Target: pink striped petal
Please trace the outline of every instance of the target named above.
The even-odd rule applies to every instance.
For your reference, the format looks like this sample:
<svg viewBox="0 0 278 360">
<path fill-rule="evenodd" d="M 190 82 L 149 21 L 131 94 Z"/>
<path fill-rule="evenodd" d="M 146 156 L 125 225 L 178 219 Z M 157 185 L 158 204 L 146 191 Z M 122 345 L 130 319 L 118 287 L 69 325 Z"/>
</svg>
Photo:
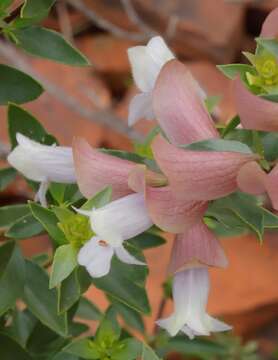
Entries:
<svg viewBox="0 0 278 360">
<path fill-rule="evenodd" d="M 137 165 L 131 162 L 109 155 L 92 148 L 84 139 L 76 138 L 73 142 L 73 152 L 77 181 L 81 192 L 85 197 L 90 198 L 105 187 L 108 186 L 112 186 L 112 198 L 116 199 L 131 193 L 131 191 L 128 186 L 128 173 Z"/>
<path fill-rule="evenodd" d="M 184 64 L 176 60 L 171 60 L 164 65 L 157 79 L 153 93 L 153 104 L 154 112 L 161 127 L 164 131 L 172 144 L 185 144 L 201 140 L 218 137 L 218 134 L 210 117 L 202 102 L 197 84 L 193 77 Z"/>
<path fill-rule="evenodd" d="M 148 186 L 145 182 L 150 183 L 154 177 L 151 178 L 146 171 L 144 166 L 139 165 L 130 173 L 129 182 L 129 186 L 135 191 L 141 192 L 145 191 L 145 200 L 147 209 L 152 220 L 155 224 L 163 230 L 173 233 L 179 233 L 183 232 L 197 222 L 202 218 L 207 208 L 207 202 L 186 201 L 180 200 L 173 196 L 172 190 L 169 186 L 157 187 Z"/>
<path fill-rule="evenodd" d="M 275 165 L 275 166 L 267 176 L 266 175 L 265 182 L 265 186 L 268 194 L 271 200 L 273 208 L 276 210 L 278 210 L 278 164 Z"/>
<path fill-rule="evenodd" d="M 277 103 L 263 99 L 251 93 L 244 85 L 239 78 L 234 80 L 234 94 L 236 106 L 237 111 L 240 117 L 242 126 L 247 129 L 252 129 L 266 131 L 278 131 L 278 103 Z"/>
<path fill-rule="evenodd" d="M 277 37 L 278 33 L 278 7 L 271 11 L 270 13 L 266 18 L 263 24 L 260 36 L 263 37 L 268 38 L 272 38 Z"/>
<path fill-rule="evenodd" d="M 192 227 L 185 233 L 177 235 L 173 246 L 169 268 L 171 273 L 175 273 L 189 268 L 196 267 L 208 266 L 227 267 L 228 262 L 222 247 L 212 231 L 201 221 L 200 221 Z"/>
<path fill-rule="evenodd" d="M 178 148 L 167 142 L 160 134 L 153 140 L 152 148 L 156 161 L 163 172 L 167 177 L 175 195 L 179 199 L 188 201 L 193 200 L 200 201 L 216 199 L 227 195 L 233 192 L 237 189 L 237 184 L 236 180 L 239 169 L 246 163 L 255 159 L 257 155 L 235 152 L 194 151 Z"/>
<path fill-rule="evenodd" d="M 253 161 L 248 163 L 242 166 L 242 167 L 239 171 L 237 178 L 237 183 L 240 190 L 247 193 L 255 195 L 257 195 L 261 194 L 265 192 L 265 181 L 267 176 L 266 174 L 261 168 L 257 162 Z"/>
</svg>

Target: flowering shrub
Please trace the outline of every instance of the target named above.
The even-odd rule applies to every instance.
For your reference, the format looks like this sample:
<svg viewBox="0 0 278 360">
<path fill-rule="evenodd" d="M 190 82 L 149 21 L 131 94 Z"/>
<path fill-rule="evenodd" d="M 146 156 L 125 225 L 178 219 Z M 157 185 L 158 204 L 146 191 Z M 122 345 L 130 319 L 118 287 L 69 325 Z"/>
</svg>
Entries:
<svg viewBox="0 0 278 360">
<path fill-rule="evenodd" d="M 155 119 L 158 125 L 142 144 L 135 144 L 135 153 L 103 149 L 94 149 L 83 139 L 75 137 L 71 148 L 61 146 L 21 104 L 36 99 L 43 91 L 41 85 L 25 73 L 4 64 L 0 65 L 0 105 L 8 105 L 8 125 L 11 147 L 7 160 L 12 167 L 1 170 L 1 184 L 8 185 L 19 171 L 35 192 L 34 201 L 0 208 L 0 222 L 5 231 L 5 241 L 0 248 L 0 316 L 1 321 L 0 350 L 5 358 L 24 359 L 96 359 L 131 360 L 136 358 L 154 360 L 175 348 L 175 341 L 186 345 L 189 353 L 195 355 L 188 338 L 231 330 L 229 325 L 210 316 L 206 311 L 209 288 L 209 267 L 226 267 L 229 263 L 216 236 L 251 231 L 262 242 L 265 229 L 278 227 L 278 195 L 276 183 L 278 179 L 277 149 L 278 111 L 277 98 L 278 80 L 278 26 L 278 8 L 265 21 L 255 54 L 245 54 L 251 65 L 236 64 L 219 66 L 220 70 L 233 80 L 238 114 L 225 126 L 216 126 L 206 106 L 210 100 L 184 64 L 177 60 L 160 36 L 152 38 L 147 45 L 130 48 L 128 54 L 134 79 L 141 92 L 132 99 L 129 110 L 129 124 L 133 125 L 142 118 Z M 6 38 L 33 55 L 77 66 L 89 65 L 87 59 L 62 38 L 60 34 L 38 26 L 38 22 L 46 15 L 55 1 L 26 0 L 20 15 L 10 22 L 5 21 L 11 0 L 0 3 L 1 29 Z M 144 334 L 142 315 L 151 312 L 145 285 L 149 270 L 142 250 L 164 244 L 162 231 L 176 234 L 169 266 L 170 281 L 174 306 L 173 313 L 167 318 L 158 319 L 157 324 L 163 331 L 155 338 L 142 341 L 133 336 L 132 328 Z M 18 241 L 47 232 L 52 243 L 53 253 L 23 259 Z M 92 285 L 103 291 L 111 304 L 104 315 L 82 295 Z M 97 320 L 99 325 L 94 337 L 86 336 L 87 327 L 78 319 Z M 224 344 L 214 343 L 214 355 L 228 359 Z M 116 316 L 120 314 L 125 324 L 121 330 Z M 200 348 L 210 342 L 199 340 Z"/>
</svg>

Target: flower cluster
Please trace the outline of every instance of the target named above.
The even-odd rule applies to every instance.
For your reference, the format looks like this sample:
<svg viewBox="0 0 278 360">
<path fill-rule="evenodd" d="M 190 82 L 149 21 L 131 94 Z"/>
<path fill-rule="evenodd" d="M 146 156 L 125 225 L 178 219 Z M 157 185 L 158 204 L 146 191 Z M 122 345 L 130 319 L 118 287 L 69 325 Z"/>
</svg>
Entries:
<svg viewBox="0 0 278 360">
<path fill-rule="evenodd" d="M 42 145 L 21 134 L 17 134 L 18 144 L 8 157 L 9 162 L 27 178 L 42 183 L 36 197 L 43 205 L 47 207 L 46 194 L 50 182 L 71 183 L 77 181 L 80 191 L 86 198 L 90 198 L 106 187 L 112 187 L 112 201 L 105 206 L 88 210 L 76 209 L 76 226 L 72 217 L 69 223 L 60 225 L 70 240 L 79 246 L 78 263 L 86 268 L 92 277 L 102 277 L 109 273 L 113 254 L 124 263 L 142 266 L 146 265 L 127 251 L 125 241 L 144 232 L 154 225 L 175 235 L 169 270 L 173 277 L 174 312 L 168 319 L 159 319 L 158 324 L 173 336 L 182 331 L 191 338 L 197 335 L 208 335 L 213 332 L 230 330 L 230 326 L 208 315 L 206 309 L 209 291 L 209 267 L 227 267 L 227 259 L 219 242 L 204 220 L 204 215 L 210 202 L 233 193 L 239 189 L 256 195 L 267 192 L 272 200 L 274 208 L 278 210 L 278 197 L 275 184 L 278 177 L 278 164 L 268 175 L 258 164 L 259 156 L 251 152 L 228 150 L 211 151 L 204 149 L 193 149 L 189 145 L 200 141 L 219 140 L 220 136 L 211 117 L 204 104 L 205 93 L 185 65 L 176 59 L 161 37 L 153 37 L 146 46 L 137 46 L 129 49 L 128 54 L 135 82 L 141 92 L 132 99 L 129 110 L 129 124 L 133 126 L 140 118 L 155 119 L 161 129 L 151 142 L 152 163 L 156 166 L 150 167 L 148 162 L 140 164 L 113 156 L 98 149 L 94 149 L 83 139 L 75 137 L 72 148 Z M 235 93 L 237 108 L 243 128 L 250 129 L 278 131 L 278 105 L 255 95 L 237 78 L 235 82 Z M 265 51 L 253 56 L 249 55 L 257 74 L 246 72 L 246 79 L 252 87 L 263 88 L 267 92 L 272 91 L 278 80 L 277 58 Z M 278 10 L 275 10 L 265 22 L 261 36 L 271 37 L 276 34 Z"/>
</svg>

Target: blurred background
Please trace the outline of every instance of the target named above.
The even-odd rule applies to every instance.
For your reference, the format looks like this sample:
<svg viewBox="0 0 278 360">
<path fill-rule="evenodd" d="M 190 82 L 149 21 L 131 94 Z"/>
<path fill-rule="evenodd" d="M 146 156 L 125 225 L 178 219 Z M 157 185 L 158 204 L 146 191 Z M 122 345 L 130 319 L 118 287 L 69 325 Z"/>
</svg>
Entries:
<svg viewBox="0 0 278 360">
<path fill-rule="evenodd" d="M 255 47 L 254 37 L 259 35 L 262 22 L 270 11 L 278 5 L 278 0 L 235 1 L 213 0 L 59 0 L 43 25 L 61 32 L 67 39 L 75 44 L 91 61 L 92 67 L 74 68 L 48 61 L 32 58 L 0 40 L 0 61 L 22 69 L 42 82 L 46 91 L 39 99 L 26 106 L 63 145 L 70 145 L 73 136 L 84 136 L 92 146 L 131 150 L 133 140 L 139 140 L 153 127 L 153 123 L 143 120 L 133 130 L 127 127 L 128 102 L 137 90 L 133 84 L 126 52 L 129 47 L 147 42 L 150 37 L 160 33 L 180 60 L 186 64 L 209 96 L 222 96 L 215 121 L 227 122 L 235 113 L 231 91 L 231 82 L 216 69 L 215 65 L 244 61 L 241 51 L 253 51 Z M 257 342 L 261 356 L 266 359 L 278 359 L 273 353 L 278 345 L 278 233 L 266 233 L 262 247 L 253 236 L 225 238 L 222 242 L 230 262 L 227 270 L 212 270 L 212 287 L 209 303 L 210 314 L 221 317 L 234 326 L 234 333 L 245 341 L 253 339 Z M 169 236 L 167 244 L 157 249 L 148 250 L 146 254 L 151 271 L 147 285 L 153 310 L 153 316 L 146 319 L 147 330 L 152 331 L 154 320 L 161 308 L 162 284 L 165 279 L 172 240 Z M 23 181 L 19 179 L 0 195 L 0 205 L 15 203 L 33 196 Z M 4 162 L 8 142 L 5 107 L 0 107 L 1 166 Z M 25 240 L 22 245 L 27 256 L 40 251 L 48 246 L 47 239 L 41 237 L 31 241 Z M 106 306 L 105 298 L 94 288 L 87 293 L 101 308 Z M 21 1 L 15 1 L 13 16 L 17 14 Z M 166 315 L 172 308 L 168 302 L 163 311 Z"/>
</svg>

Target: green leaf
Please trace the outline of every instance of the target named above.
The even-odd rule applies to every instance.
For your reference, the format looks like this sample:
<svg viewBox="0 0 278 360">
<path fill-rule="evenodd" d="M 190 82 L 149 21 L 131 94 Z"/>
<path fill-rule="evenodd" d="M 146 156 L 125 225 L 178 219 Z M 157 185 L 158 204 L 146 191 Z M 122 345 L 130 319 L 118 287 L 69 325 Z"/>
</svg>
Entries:
<svg viewBox="0 0 278 360">
<path fill-rule="evenodd" d="M 6 333 L 11 337 L 18 343 L 23 347 L 25 348 L 26 346 L 27 341 L 37 322 L 37 319 L 26 309 L 23 311 L 15 310 L 13 315 L 12 324 L 7 328 Z"/>
<path fill-rule="evenodd" d="M 105 188 L 99 192 L 92 198 L 86 201 L 81 208 L 83 209 L 81 210 L 90 210 L 93 208 L 99 208 L 104 206 L 111 201 L 112 191 L 112 186 L 111 188 L 110 186 Z"/>
<path fill-rule="evenodd" d="M 237 116 L 234 116 L 229 122 L 223 130 L 222 132 L 222 136 L 223 138 L 229 133 L 237 127 L 240 123 L 240 118 L 237 114 Z"/>
<path fill-rule="evenodd" d="M 87 338 L 83 338 L 73 342 L 66 346 L 63 350 L 63 352 L 64 352 L 81 357 L 85 359 L 98 359 L 100 358 L 99 353 L 95 345 L 91 340 Z"/>
<path fill-rule="evenodd" d="M 234 152 L 238 152 L 248 154 L 252 154 L 252 152 L 248 146 L 238 141 L 231 140 L 217 139 L 209 139 L 211 140 L 206 140 L 198 142 L 195 142 L 188 145 L 181 145 L 180 147 L 187 150 L 206 151 L 219 151 Z"/>
<path fill-rule="evenodd" d="M 3 191 L 10 183 L 14 181 L 15 178 L 17 173 L 15 169 L 11 168 L 2 168 L 4 169 L 0 169 L 0 191 Z"/>
<path fill-rule="evenodd" d="M 55 140 L 52 136 L 48 134 L 39 122 L 39 121 L 28 112 L 20 107 L 13 104 L 10 104 L 8 108 L 8 128 L 10 140 L 13 149 L 17 144 L 16 137 L 16 133 L 20 133 L 34 140 L 47 145 L 54 144 Z"/>
<path fill-rule="evenodd" d="M 119 150 L 117 150 L 101 148 L 100 151 L 106 154 L 108 154 L 122 159 L 127 160 L 141 164 L 144 164 L 145 160 L 144 157 L 141 156 L 135 153 Z"/>
<path fill-rule="evenodd" d="M 34 202 L 29 202 L 30 209 L 33 215 L 42 225 L 57 245 L 60 245 L 67 244 L 67 241 L 64 234 L 61 229 L 57 226 L 58 220 L 54 212 L 46 208 L 45 208 Z"/>
<path fill-rule="evenodd" d="M 261 38 L 257 38 L 255 39 L 257 43 L 257 44 L 261 46 L 268 51 L 273 54 L 277 57 L 278 57 L 278 41 L 275 39 Z"/>
<path fill-rule="evenodd" d="M 92 282 L 94 283 L 96 287 L 104 291 L 111 296 L 137 311 L 146 314 L 150 314 L 150 308 L 146 291 L 143 286 L 147 273 L 147 268 L 142 266 L 133 266 L 125 264 L 121 262 L 115 257 L 112 260 L 112 265 L 111 270 L 109 274 L 103 277 L 99 278 L 92 278 Z"/>
<path fill-rule="evenodd" d="M 261 94 L 260 97 L 267 100 L 274 102 L 278 102 L 278 94 L 276 93 L 272 93 L 274 94 Z"/>
<path fill-rule="evenodd" d="M 82 294 L 87 290 L 91 283 L 91 279 L 85 268 L 81 267 L 77 267 L 69 276 L 64 280 L 58 290 L 58 309 L 59 313 L 63 313 L 71 308 L 79 299 Z"/>
<path fill-rule="evenodd" d="M 63 204 L 64 200 L 64 197 L 66 189 L 67 184 L 57 183 L 51 183 L 49 189 L 51 195 L 55 201 L 59 204 Z"/>
<path fill-rule="evenodd" d="M 58 298 L 56 289 L 48 289 L 49 280 L 47 275 L 45 271 L 36 264 L 29 261 L 26 261 L 27 278 L 24 290 L 24 295 L 23 299 L 26 304 L 31 312 L 45 325 L 54 331 L 62 336 L 67 336 L 67 319 L 66 314 L 62 315 L 57 315 L 57 308 Z"/>
<path fill-rule="evenodd" d="M 141 234 L 140 234 L 133 238 L 128 240 L 128 243 L 143 250 L 151 248 L 160 246 L 166 243 L 165 239 L 159 235 L 154 233 L 150 230 Z"/>
<path fill-rule="evenodd" d="M 264 151 L 264 155 L 266 160 L 271 161 L 275 161 L 278 157 L 278 134 L 276 133 L 266 133 L 266 135 L 261 137 L 263 138 L 261 140 L 263 145 Z"/>
<path fill-rule="evenodd" d="M 21 104 L 34 100 L 42 94 L 43 90 L 42 86 L 38 82 L 28 75 L 16 69 L 4 64 L 0 64 L 0 105 L 6 105 L 10 102 Z"/>
<path fill-rule="evenodd" d="M 50 277 L 50 281 L 49 285 L 50 289 L 56 286 L 69 276 L 77 266 L 77 250 L 70 244 L 58 247 L 55 253 Z"/>
<path fill-rule="evenodd" d="M 19 205 L 9 205 L 1 207 L 0 208 L 0 228 L 7 228 L 20 219 L 25 216 L 29 214 L 30 214 L 30 210 L 28 206 L 29 205 L 21 204 Z"/>
<path fill-rule="evenodd" d="M 272 213 L 266 209 L 262 208 L 260 209 L 262 210 L 264 217 L 264 227 L 267 228 L 274 229 L 278 228 L 278 217 L 277 215 Z"/>
<path fill-rule="evenodd" d="M 137 339 L 133 338 L 127 338 L 120 342 L 116 348 L 112 353 L 112 359 L 115 360 L 133 360 L 138 358 L 138 356 L 142 355 L 142 351 L 143 349 L 142 345 Z M 146 357 L 143 359 L 148 360 L 155 360 L 159 358 L 150 357 L 148 358 Z"/>
<path fill-rule="evenodd" d="M 221 96 L 217 95 L 213 95 L 215 96 L 209 96 L 204 100 L 207 111 L 211 114 L 212 114 L 216 107 L 219 103 L 221 100 Z"/>
<path fill-rule="evenodd" d="M 15 359 L 22 360 L 32 360 L 32 358 L 18 343 L 8 336 L 2 333 L 0 333 L 0 342 L 1 356 L 1 360 L 17 360 Z"/>
<path fill-rule="evenodd" d="M 43 14 L 47 15 L 47 14 L 55 2 L 57 0 L 26 0 L 24 5 L 21 10 L 21 16 L 27 18 L 31 18 L 36 17 L 41 14 Z"/>
<path fill-rule="evenodd" d="M 113 306 L 110 306 L 106 313 L 105 314 L 98 328 L 95 336 L 96 342 L 96 343 L 101 344 L 106 344 L 108 348 L 109 347 L 118 340 L 119 340 L 121 333 L 121 328 L 118 323 L 116 318 L 117 314 Z"/>
<path fill-rule="evenodd" d="M 188 339 L 184 336 L 177 336 L 170 339 L 168 343 L 164 346 L 159 349 L 159 354 L 163 357 L 170 353 L 175 352 L 187 356 L 191 356 L 196 357 L 199 359 L 207 360 L 222 359 L 228 358 L 226 347 L 225 347 L 210 340 L 202 339 L 196 339 L 192 340 Z"/>
<path fill-rule="evenodd" d="M 45 28 L 33 26 L 32 27 L 24 28 L 13 31 L 18 41 L 17 45 L 32 55 L 52 60 L 66 64 L 70 65 L 81 66 L 85 66 L 90 64 L 87 58 L 76 49 L 68 42 L 57 32 Z"/>
<path fill-rule="evenodd" d="M 138 330 L 142 333 L 144 332 L 145 328 L 143 320 L 140 314 L 132 309 L 121 302 L 111 297 L 108 297 L 110 301 L 113 306 L 122 317 L 127 325 Z"/>
<path fill-rule="evenodd" d="M 6 237 L 20 240 L 21 239 L 26 239 L 41 234 L 44 230 L 44 229 L 40 223 L 34 218 L 32 214 L 27 214 L 13 223 L 12 225 L 5 234 Z"/>
<path fill-rule="evenodd" d="M 225 65 L 217 65 L 217 67 L 224 75 L 230 79 L 234 79 L 239 75 L 243 81 L 246 77 L 246 72 L 248 72 L 255 75 L 256 73 L 256 69 L 250 65 L 244 64 L 229 64 Z"/>
<path fill-rule="evenodd" d="M 79 318 L 89 320 L 100 320 L 102 316 L 102 314 L 95 304 L 94 305 L 91 301 L 84 297 L 81 297 L 79 302 L 77 310 L 75 315 Z"/>
<path fill-rule="evenodd" d="M 12 4 L 13 0 L 1 0 L 0 7 L 0 11 L 2 11 L 6 9 L 7 8 Z"/>
<path fill-rule="evenodd" d="M 253 196 L 238 192 L 232 194 L 228 196 L 217 200 L 212 203 L 209 207 L 207 214 L 211 214 L 217 218 L 218 214 L 223 218 L 223 211 L 229 211 L 239 219 L 244 225 L 246 227 L 253 231 L 261 242 L 263 240 L 264 226 L 264 217 L 263 213 L 260 208 L 257 204 Z"/>
<path fill-rule="evenodd" d="M 4 260 L 4 265 L 5 266 L 1 265 L 1 271 L 2 275 L 0 279 L 0 315 L 15 305 L 15 301 L 22 295 L 25 281 L 25 264 L 19 248 L 14 242 L 10 243 L 8 242 L 0 247 L 0 259 Z M 2 258 L 8 256 L 8 260 Z"/>
</svg>

